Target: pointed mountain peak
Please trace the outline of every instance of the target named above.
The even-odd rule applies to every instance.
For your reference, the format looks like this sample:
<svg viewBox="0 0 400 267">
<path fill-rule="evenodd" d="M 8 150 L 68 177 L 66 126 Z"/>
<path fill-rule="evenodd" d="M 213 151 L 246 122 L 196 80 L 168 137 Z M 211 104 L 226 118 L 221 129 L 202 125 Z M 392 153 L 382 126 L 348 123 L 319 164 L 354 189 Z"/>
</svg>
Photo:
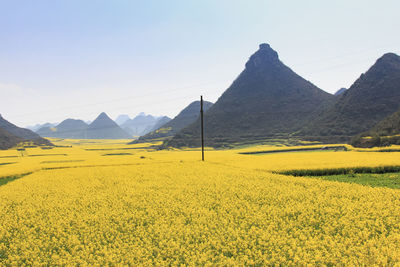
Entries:
<svg viewBox="0 0 400 267">
<path fill-rule="evenodd" d="M 271 48 L 269 44 L 265 43 L 263 43 L 259 45 L 259 50 L 254 53 L 250 58 L 246 64 L 246 68 L 258 68 L 267 66 L 274 65 L 279 62 L 279 57 L 277 52 Z"/>
<path fill-rule="evenodd" d="M 110 117 L 104 112 L 103 112 L 96 118 L 98 119 L 102 118 L 106 119 L 110 119 Z"/>
<path fill-rule="evenodd" d="M 90 125 L 90 127 L 96 127 L 100 125 L 118 125 L 104 112 L 102 112 Z"/>
<path fill-rule="evenodd" d="M 395 65 L 397 68 L 400 63 L 400 56 L 394 53 L 386 53 L 376 61 L 375 65 L 378 66 L 390 66 L 394 67 Z"/>
<path fill-rule="evenodd" d="M 370 68 L 367 72 L 362 74 L 358 80 L 356 81 L 354 85 L 362 83 L 362 82 L 367 83 L 366 81 L 375 82 L 390 76 L 395 75 L 397 76 L 400 71 L 400 58 L 397 54 L 391 53 L 386 53 L 376 61 L 376 63 L 370 67 Z"/>
<path fill-rule="evenodd" d="M 400 60 L 400 56 L 396 55 L 398 54 L 392 53 L 386 53 L 379 59 L 377 60 L 392 60 L 392 59 L 396 60 Z"/>
</svg>

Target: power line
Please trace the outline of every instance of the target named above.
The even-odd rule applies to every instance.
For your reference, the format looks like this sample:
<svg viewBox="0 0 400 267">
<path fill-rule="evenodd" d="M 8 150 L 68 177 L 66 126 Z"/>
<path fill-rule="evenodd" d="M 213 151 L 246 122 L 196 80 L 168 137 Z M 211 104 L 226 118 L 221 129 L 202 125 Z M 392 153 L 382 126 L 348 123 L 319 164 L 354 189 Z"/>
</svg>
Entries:
<svg viewBox="0 0 400 267">
<path fill-rule="evenodd" d="M 94 103 L 90 103 L 86 104 L 69 106 L 65 107 L 62 107 L 54 109 L 50 109 L 38 111 L 22 114 L 18 114 L 13 117 L 18 117 L 27 116 L 35 114 L 41 114 L 46 112 L 50 112 L 62 110 L 69 110 L 74 108 L 87 107 L 98 105 L 100 105 L 121 101 L 125 101 L 131 99 L 135 99 L 152 96 L 156 94 L 162 94 L 166 93 L 177 92 L 189 89 L 206 85 L 215 84 L 222 82 L 223 81 L 215 81 L 211 82 L 207 82 L 194 85 L 181 87 L 179 88 L 171 89 L 167 89 L 159 91 L 152 92 L 147 94 L 131 96 L 115 99 L 100 102 Z M 134 105 L 137 106 L 139 105 Z"/>
</svg>

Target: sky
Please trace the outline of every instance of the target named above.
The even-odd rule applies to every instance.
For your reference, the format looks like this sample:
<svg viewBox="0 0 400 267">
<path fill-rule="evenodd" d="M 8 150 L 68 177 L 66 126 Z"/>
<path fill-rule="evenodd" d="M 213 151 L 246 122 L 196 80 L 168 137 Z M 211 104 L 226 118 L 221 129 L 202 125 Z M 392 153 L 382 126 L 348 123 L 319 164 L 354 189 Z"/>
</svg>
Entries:
<svg viewBox="0 0 400 267">
<path fill-rule="evenodd" d="M 215 102 L 240 73 L 249 57 L 257 50 L 260 43 L 268 43 L 278 52 L 280 59 L 297 73 L 327 92 L 333 93 L 342 87 L 348 87 L 386 52 L 400 53 L 399 16 L 400 0 L 333 0 L 329 1 L 313 0 L 292 1 L 284 0 L 190 0 L 149 1 L 119 0 L 0 0 L 0 115 L 19 126 L 25 126 L 48 122 L 60 122 L 67 118 L 93 120 L 104 110 L 113 120 L 120 114 L 127 114 L 132 117 L 141 112 L 172 117 L 202 94 L 205 100 Z"/>
</svg>

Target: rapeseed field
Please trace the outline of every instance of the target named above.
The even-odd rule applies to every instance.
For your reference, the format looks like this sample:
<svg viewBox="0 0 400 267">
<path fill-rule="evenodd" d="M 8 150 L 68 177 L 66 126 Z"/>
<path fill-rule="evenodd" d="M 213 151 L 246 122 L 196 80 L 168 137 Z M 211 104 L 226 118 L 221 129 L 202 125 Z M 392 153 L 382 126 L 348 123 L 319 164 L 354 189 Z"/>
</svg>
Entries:
<svg viewBox="0 0 400 267">
<path fill-rule="evenodd" d="M 297 169 L 323 169 L 368 166 L 386 166 L 399 165 L 400 152 L 352 151 L 325 151 L 244 155 L 238 152 L 276 148 L 261 147 L 226 150 L 206 149 L 206 162 L 200 162 L 199 150 L 156 150 L 149 144 L 126 145 L 125 140 L 115 141 L 52 140 L 61 147 L 51 149 L 27 148 L 23 155 L 18 150 L 0 151 L 0 179 L 21 174 L 28 174 L 0 186 L 0 265 L 12 266 L 33 265 L 246 265 L 254 266 L 273 265 L 301 266 L 306 265 L 394 265 L 400 264 L 400 190 L 381 187 L 372 187 L 343 182 L 329 181 L 316 178 L 281 175 L 276 172 Z"/>
</svg>

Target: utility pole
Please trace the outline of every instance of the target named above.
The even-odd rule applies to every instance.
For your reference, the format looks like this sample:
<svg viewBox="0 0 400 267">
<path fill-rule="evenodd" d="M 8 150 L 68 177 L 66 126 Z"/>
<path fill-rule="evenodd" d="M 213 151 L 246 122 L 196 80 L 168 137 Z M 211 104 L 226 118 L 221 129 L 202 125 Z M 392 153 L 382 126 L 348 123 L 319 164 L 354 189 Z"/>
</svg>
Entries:
<svg viewBox="0 0 400 267">
<path fill-rule="evenodd" d="M 201 95 L 200 102 L 200 109 L 201 125 L 201 137 L 202 153 L 202 161 L 204 161 L 204 128 L 203 111 L 203 98 Z"/>
</svg>

